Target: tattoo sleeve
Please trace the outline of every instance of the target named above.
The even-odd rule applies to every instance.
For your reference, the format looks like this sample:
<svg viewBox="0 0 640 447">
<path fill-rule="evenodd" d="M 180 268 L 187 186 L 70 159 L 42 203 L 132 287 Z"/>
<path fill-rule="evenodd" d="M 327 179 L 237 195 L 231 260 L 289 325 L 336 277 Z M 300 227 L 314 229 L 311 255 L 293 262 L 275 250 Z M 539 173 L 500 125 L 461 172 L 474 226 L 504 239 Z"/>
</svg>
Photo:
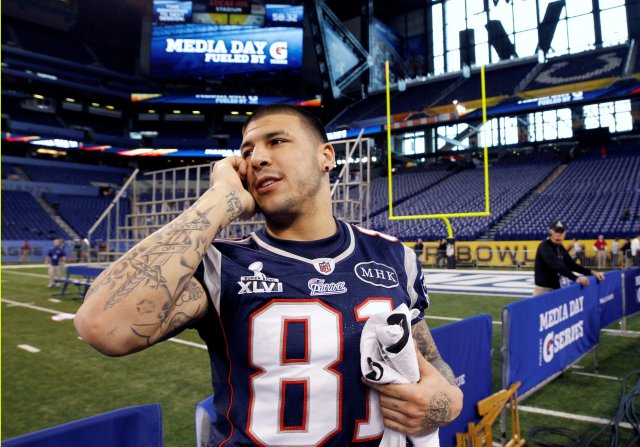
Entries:
<svg viewBox="0 0 640 447">
<path fill-rule="evenodd" d="M 442 359 L 431 334 L 425 321 L 424 320 L 412 326 L 412 334 L 417 343 L 419 350 L 425 357 L 445 378 L 451 385 L 457 386 L 454 374 L 449 365 Z"/>
<path fill-rule="evenodd" d="M 207 306 L 206 295 L 201 285 L 193 279 L 193 275 L 216 234 L 223 226 L 241 214 L 242 204 L 237 194 L 231 191 L 213 205 L 205 201 L 195 204 L 174 220 L 141 242 L 107 268 L 94 282 L 87 294 L 87 300 L 92 300 L 97 295 L 104 311 L 114 311 L 125 318 L 115 318 L 109 335 L 121 334 L 120 329 L 124 329 L 142 339 L 146 345 L 151 345 L 170 337 L 184 328 L 192 321 L 203 314 Z M 219 221 L 211 222 L 210 216 Z"/>
</svg>

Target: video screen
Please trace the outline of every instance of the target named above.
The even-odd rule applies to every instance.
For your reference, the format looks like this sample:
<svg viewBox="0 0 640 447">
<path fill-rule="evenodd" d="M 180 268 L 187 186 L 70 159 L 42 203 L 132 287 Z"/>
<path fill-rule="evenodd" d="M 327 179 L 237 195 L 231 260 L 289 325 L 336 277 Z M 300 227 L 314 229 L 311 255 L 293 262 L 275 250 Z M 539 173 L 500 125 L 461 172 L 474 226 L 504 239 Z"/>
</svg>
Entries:
<svg viewBox="0 0 640 447">
<path fill-rule="evenodd" d="M 183 81 L 213 79 L 221 80 L 230 75 L 248 75 L 275 76 L 286 73 L 301 73 L 302 63 L 304 10 L 302 4 L 271 3 L 255 0 L 194 0 L 190 1 L 168 0 L 154 0 L 150 55 L 150 77 L 159 80 Z"/>
</svg>

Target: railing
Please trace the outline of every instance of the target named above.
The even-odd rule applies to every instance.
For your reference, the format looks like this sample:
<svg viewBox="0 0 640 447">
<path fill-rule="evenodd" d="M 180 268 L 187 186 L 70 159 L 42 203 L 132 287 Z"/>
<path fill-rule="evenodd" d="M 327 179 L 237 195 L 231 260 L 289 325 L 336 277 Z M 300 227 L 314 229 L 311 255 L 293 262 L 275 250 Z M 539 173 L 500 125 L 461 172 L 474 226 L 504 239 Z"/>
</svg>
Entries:
<svg viewBox="0 0 640 447">
<path fill-rule="evenodd" d="M 98 253 L 98 261 L 111 261 L 122 255 L 136 244 L 177 217 L 190 206 L 209 188 L 211 172 L 214 163 L 168 169 L 136 175 L 137 171 L 127 181 L 109 207 L 92 228 L 91 233 L 105 218 L 109 223 L 116 222 L 115 231 L 107 230 L 108 238 L 106 245 Z M 339 160 L 344 160 L 332 186 L 333 214 L 342 220 L 360 225 L 366 225 L 369 212 L 370 140 L 360 136 L 356 139 L 344 140 L 332 142 Z M 221 231 L 220 238 L 237 238 L 246 236 L 264 225 L 264 217 L 259 214 L 250 219 L 235 221 Z M 130 210 L 123 223 L 120 218 L 121 200 L 126 197 L 130 199 Z"/>
</svg>

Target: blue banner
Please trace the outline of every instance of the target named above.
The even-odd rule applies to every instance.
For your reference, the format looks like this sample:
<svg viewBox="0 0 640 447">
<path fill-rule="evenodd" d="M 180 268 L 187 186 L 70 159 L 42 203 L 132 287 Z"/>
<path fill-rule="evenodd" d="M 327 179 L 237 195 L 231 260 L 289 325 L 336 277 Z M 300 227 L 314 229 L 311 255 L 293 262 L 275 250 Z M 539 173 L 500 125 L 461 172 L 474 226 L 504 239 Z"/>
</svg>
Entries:
<svg viewBox="0 0 640 447">
<path fill-rule="evenodd" d="M 502 377 L 505 388 L 519 380 L 523 383 L 518 394 L 524 394 L 551 376 L 564 370 L 586 353 L 599 342 L 598 286 L 593 280 L 588 287 L 576 285 L 556 290 L 540 296 L 525 299 L 507 304 L 503 313 L 503 331 L 507 330 L 507 362 L 506 377 Z"/>
<path fill-rule="evenodd" d="M 262 28 L 239 26 L 214 26 L 209 30 L 205 25 L 185 24 L 153 28 L 151 42 L 151 60 L 150 73 L 152 77 L 166 79 L 192 79 L 216 77 L 233 74 L 246 73 L 280 72 L 302 69 L 303 29 L 295 27 L 276 27 Z"/>
<path fill-rule="evenodd" d="M 440 447 L 452 447 L 456 445 L 456 432 L 467 432 L 469 422 L 478 422 L 480 418 L 477 412 L 477 402 L 491 395 L 491 356 L 492 324 L 490 315 L 483 314 L 433 329 L 431 333 L 442 357 L 451 367 L 456 377 L 457 382 L 464 394 L 464 404 L 460 416 L 452 423 L 440 429 Z"/>
<path fill-rule="evenodd" d="M 635 268 L 627 269 L 624 273 L 625 301 L 625 316 L 631 315 L 637 312 L 640 312 L 640 268 Z"/>
<path fill-rule="evenodd" d="M 615 270 L 610 272 L 605 273 L 605 280 L 598 283 L 598 298 L 600 318 L 600 328 L 603 328 L 616 321 L 620 320 L 622 316 L 622 274 L 620 270 Z"/>
<path fill-rule="evenodd" d="M 321 106 L 321 98 L 319 95 L 311 96 L 276 96 L 236 94 L 208 93 L 156 93 L 152 94 L 138 93 L 132 93 L 131 98 L 132 102 L 156 103 L 165 104 L 196 104 L 219 105 L 264 105 L 274 103 L 286 103 L 304 106 Z"/>
<path fill-rule="evenodd" d="M 116 445 L 120 447 L 162 447 L 163 443 L 162 417 L 160 404 L 148 404 L 122 408 L 27 434 L 2 441 L 2 447 L 62 447 L 77 446 L 110 447 Z"/>
</svg>

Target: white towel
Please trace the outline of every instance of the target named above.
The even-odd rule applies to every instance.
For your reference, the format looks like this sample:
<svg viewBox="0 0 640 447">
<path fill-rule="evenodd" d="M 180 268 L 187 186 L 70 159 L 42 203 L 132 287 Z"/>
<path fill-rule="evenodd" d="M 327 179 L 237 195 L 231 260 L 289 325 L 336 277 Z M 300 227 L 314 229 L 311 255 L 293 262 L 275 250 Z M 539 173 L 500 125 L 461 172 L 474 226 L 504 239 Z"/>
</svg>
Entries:
<svg viewBox="0 0 640 447">
<path fill-rule="evenodd" d="M 363 329 L 360 344 L 362 374 L 370 381 L 380 384 L 399 384 L 416 383 L 420 379 L 418 362 L 411 332 L 411 322 L 419 313 L 417 309 L 410 310 L 403 304 L 392 312 L 382 312 L 375 314 L 368 319 Z M 385 427 L 382 440 L 379 445 L 383 447 L 406 447 L 406 435 Z M 422 436 L 408 436 L 415 447 L 439 447 L 438 430 L 430 434 Z"/>
</svg>

